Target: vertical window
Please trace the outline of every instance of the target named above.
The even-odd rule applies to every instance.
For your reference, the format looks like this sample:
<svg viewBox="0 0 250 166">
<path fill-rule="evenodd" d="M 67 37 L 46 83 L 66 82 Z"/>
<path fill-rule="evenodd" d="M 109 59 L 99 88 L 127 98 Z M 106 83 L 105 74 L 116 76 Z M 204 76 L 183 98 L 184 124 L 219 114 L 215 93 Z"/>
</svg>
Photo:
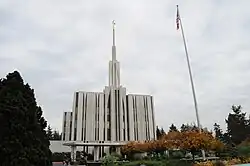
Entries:
<svg viewBox="0 0 250 166">
<path fill-rule="evenodd" d="M 98 108 L 97 115 L 97 119 L 98 123 L 99 121 L 100 116 L 99 118 L 100 114 L 99 116 L 100 112 L 99 114 L 100 111 L 100 96 L 101 98 L 100 94 L 98 98 L 97 108 Z"/>
<path fill-rule="evenodd" d="M 111 116 L 109 112 L 109 108 L 108 110 L 107 117 L 107 121 L 110 122 Z"/>
<path fill-rule="evenodd" d="M 87 110 L 86 112 L 87 108 L 87 96 L 86 94 L 85 101 L 85 106 L 84 104 L 85 109 L 84 114 L 84 121 L 85 125 L 84 132 L 84 140 L 86 140 L 86 133 L 87 133 L 86 129 L 87 123 L 86 124 L 87 119 L 86 121 L 87 117 L 86 118 L 87 114 Z M 88 150 L 88 147 L 87 148 Z"/>
<path fill-rule="evenodd" d="M 104 120 L 103 132 L 104 130 L 103 135 L 103 140 L 106 140 L 105 133 L 106 135 L 105 131 L 106 125 L 106 121 L 105 121 L 106 119 L 105 115 L 106 117 L 106 111 L 105 106 L 106 98 L 104 93 L 104 103 L 103 101 L 104 106 L 103 104 L 104 111 L 103 122 Z"/>
<path fill-rule="evenodd" d="M 76 92 L 75 107 L 77 108 L 78 106 L 78 104 L 79 92 Z"/>
<path fill-rule="evenodd" d="M 121 112 L 120 107 L 120 94 L 119 96 L 120 92 L 121 91 L 117 90 L 116 95 L 117 102 L 116 100 L 117 104 L 117 132 L 118 130 L 117 135 L 117 140 L 121 141 L 120 140 L 122 139 L 120 137 L 121 135 L 120 131 L 121 132 L 120 130 L 121 128 L 120 124 L 121 124 L 120 120 L 121 122 L 120 118 L 121 114 L 120 116 L 120 110 Z"/>
<path fill-rule="evenodd" d="M 78 108 L 78 104 L 79 92 L 76 92 L 75 107 L 75 112 L 74 127 L 74 134 L 73 139 L 76 140 L 77 130 L 77 118 Z"/>
<path fill-rule="evenodd" d="M 153 119 L 152 120 L 154 128 L 155 128 L 155 121 L 154 114 L 154 107 L 153 103 L 154 105 L 153 101 L 153 97 L 151 95 L 150 101 L 151 99 L 151 117 L 149 117 Z M 153 130 L 154 138 L 155 139 L 156 139 L 155 135 L 156 137 L 156 132 L 155 134 L 156 130 L 155 129 Z"/>
<path fill-rule="evenodd" d="M 117 101 L 118 103 L 117 98 L 117 90 L 113 91 L 115 92 L 114 98 L 115 104 L 115 109 L 113 110 L 115 115 L 115 132 L 116 130 L 115 135 L 117 141 L 118 139 L 118 133 L 119 135 L 118 130 L 118 118 L 119 120 L 118 115 L 118 110 L 117 107 L 118 107 L 117 103 L 118 105 Z"/>
<path fill-rule="evenodd" d="M 144 97 L 144 104 L 145 116 L 145 120 L 146 134 L 146 140 L 149 140 L 150 138 L 149 126 L 148 113 L 147 101 L 147 97 Z"/>
<path fill-rule="evenodd" d="M 129 104 L 128 95 L 126 95 L 126 105 L 127 119 L 127 135 L 128 133 L 127 138 L 128 142 L 130 139 L 130 127 L 129 126 L 130 122 L 129 118 L 130 114 L 129 111 L 130 107 L 129 109 Z"/>
<path fill-rule="evenodd" d="M 96 141 L 97 139 L 97 128 L 95 128 L 95 133 L 94 131 L 95 139 Z"/>
<path fill-rule="evenodd" d="M 137 140 L 137 134 L 138 130 L 137 132 L 138 127 L 137 129 L 137 124 L 136 109 L 136 105 L 135 96 L 132 96 L 132 100 L 133 104 L 132 102 L 133 108 L 133 113 L 134 127 L 134 139 Z"/>
<path fill-rule="evenodd" d="M 76 134 L 77 131 L 75 127 L 74 129 L 74 141 L 76 141 L 76 137 L 77 133 Z"/>
<path fill-rule="evenodd" d="M 71 142 L 72 134 L 72 120 L 70 120 L 70 128 L 69 139 Z M 72 115 L 72 114 L 71 113 L 71 115 Z"/>
<path fill-rule="evenodd" d="M 123 135 L 124 139 L 123 137 L 124 141 L 126 141 L 126 132 L 124 128 L 123 131 Z"/>
<path fill-rule="evenodd" d="M 72 133 L 72 128 L 70 128 L 69 139 L 70 142 L 71 140 L 72 136 L 71 138 L 72 134 L 71 131 Z"/>
<path fill-rule="evenodd" d="M 85 107 L 85 103 L 84 99 L 85 101 L 85 96 L 83 92 L 82 96 L 83 94 L 82 103 L 82 123 L 81 127 L 82 125 L 82 130 L 81 141 L 85 140 L 84 139 L 85 127 L 85 118 L 84 120 L 85 116 L 85 112 L 84 107 L 85 109 L 84 105 Z"/>
<path fill-rule="evenodd" d="M 74 131 L 74 140 L 76 140 L 77 128 L 77 118 L 78 108 L 78 104 L 79 92 L 76 92 L 75 108 L 75 119 L 74 128 L 75 126 Z"/>
<path fill-rule="evenodd" d="M 136 96 L 134 96 L 134 106 L 135 110 L 134 108 L 135 118 L 135 132 L 136 140 L 138 140 L 138 121 L 137 110 L 138 112 L 137 107 L 137 103 Z"/>
<path fill-rule="evenodd" d="M 66 140 L 65 135 L 65 133 L 63 133 L 63 140 L 65 141 Z"/>
<path fill-rule="evenodd" d="M 107 130 L 107 140 L 110 141 L 111 139 L 111 131 L 109 127 Z"/>
<path fill-rule="evenodd" d="M 108 124 L 107 129 L 108 127 L 107 132 L 107 139 L 108 141 L 111 140 L 111 136 L 110 129 L 111 123 L 110 118 L 111 120 L 111 115 L 109 114 L 111 114 L 110 110 L 111 104 L 111 94 L 108 95 L 108 99 L 107 114 L 107 120 Z"/>
</svg>

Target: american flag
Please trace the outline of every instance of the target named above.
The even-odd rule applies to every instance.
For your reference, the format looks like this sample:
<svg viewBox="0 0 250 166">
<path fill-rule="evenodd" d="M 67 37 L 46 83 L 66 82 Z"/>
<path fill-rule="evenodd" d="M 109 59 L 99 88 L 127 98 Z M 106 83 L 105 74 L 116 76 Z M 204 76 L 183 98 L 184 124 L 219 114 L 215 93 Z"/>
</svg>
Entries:
<svg viewBox="0 0 250 166">
<path fill-rule="evenodd" d="M 178 30 L 180 25 L 179 20 L 180 22 L 180 18 L 178 6 L 177 4 L 177 9 L 176 22 L 177 30 Z"/>
</svg>

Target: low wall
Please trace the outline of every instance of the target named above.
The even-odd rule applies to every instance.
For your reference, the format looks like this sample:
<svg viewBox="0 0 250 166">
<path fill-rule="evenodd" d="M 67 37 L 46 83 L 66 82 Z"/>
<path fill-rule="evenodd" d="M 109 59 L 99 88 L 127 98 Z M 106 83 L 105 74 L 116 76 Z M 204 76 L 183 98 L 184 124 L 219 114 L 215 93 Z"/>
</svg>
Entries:
<svg viewBox="0 0 250 166">
<path fill-rule="evenodd" d="M 62 141 L 57 141 L 51 140 L 50 143 L 50 147 L 49 147 L 52 153 L 59 152 L 57 153 L 67 152 L 71 152 L 71 148 L 67 146 L 65 146 L 62 144 L 66 142 Z"/>
<path fill-rule="evenodd" d="M 50 140 L 50 147 L 49 147 L 52 153 L 58 152 L 57 153 L 67 152 L 71 152 L 71 147 L 69 146 L 62 145 L 67 142 L 69 141 L 52 140 Z M 83 151 L 83 147 L 81 146 L 77 146 L 76 149 L 76 151 Z M 89 147 L 89 153 L 92 153 L 93 149 L 93 147 Z"/>
</svg>

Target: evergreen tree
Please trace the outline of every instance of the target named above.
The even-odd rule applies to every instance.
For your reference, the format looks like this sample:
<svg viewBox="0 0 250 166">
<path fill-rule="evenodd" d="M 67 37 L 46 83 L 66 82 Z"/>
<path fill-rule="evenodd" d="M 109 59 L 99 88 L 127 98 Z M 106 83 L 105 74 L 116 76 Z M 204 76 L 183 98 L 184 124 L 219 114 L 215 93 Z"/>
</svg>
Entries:
<svg viewBox="0 0 250 166">
<path fill-rule="evenodd" d="M 52 140 L 61 140 L 61 136 L 58 131 L 54 130 L 52 136 Z"/>
<path fill-rule="evenodd" d="M 1 166 L 51 166 L 51 152 L 49 148 L 49 141 L 46 135 L 45 129 L 48 124 L 42 116 L 42 112 L 41 108 L 37 106 L 34 94 L 34 90 L 30 88 L 29 84 L 24 84 L 23 80 L 19 73 L 16 71 L 7 75 L 6 79 L 1 79 L 0 82 L 0 149 L 0 162 Z"/>
<path fill-rule="evenodd" d="M 156 126 L 156 135 L 157 139 L 160 139 L 161 135 L 161 132 L 158 126 Z"/>
<path fill-rule="evenodd" d="M 198 130 L 198 127 L 194 124 L 182 124 L 182 125 L 180 129 L 181 132 L 191 131 L 196 130 Z"/>
<path fill-rule="evenodd" d="M 219 124 L 215 123 L 214 126 L 215 137 L 228 146 L 231 146 L 230 136 L 229 138 L 228 133 L 223 133 L 221 129 Z"/>
<path fill-rule="evenodd" d="M 172 124 L 169 129 L 169 132 L 177 132 L 178 131 L 177 127 L 173 124 Z"/>
<path fill-rule="evenodd" d="M 223 133 L 221 129 L 219 124 L 215 123 L 214 126 L 215 137 L 221 140 L 223 136 Z"/>
<path fill-rule="evenodd" d="M 49 140 L 52 140 L 53 139 L 53 135 L 51 126 L 49 124 L 46 132 L 46 133 Z"/>
<path fill-rule="evenodd" d="M 163 128 L 160 129 L 157 125 L 156 127 L 156 133 L 157 139 L 159 139 L 166 134 Z"/>
<path fill-rule="evenodd" d="M 166 135 L 166 133 L 162 127 L 160 131 L 161 133 L 161 137 L 165 135 Z"/>
<path fill-rule="evenodd" d="M 239 144 L 246 139 L 249 135 L 250 134 L 249 119 L 246 118 L 246 113 L 244 113 L 242 112 L 242 108 L 240 105 L 238 106 L 233 105 L 232 108 L 233 113 L 229 113 L 227 120 L 226 118 L 227 128 L 227 134 L 231 140 L 234 145 L 238 145 Z"/>
</svg>

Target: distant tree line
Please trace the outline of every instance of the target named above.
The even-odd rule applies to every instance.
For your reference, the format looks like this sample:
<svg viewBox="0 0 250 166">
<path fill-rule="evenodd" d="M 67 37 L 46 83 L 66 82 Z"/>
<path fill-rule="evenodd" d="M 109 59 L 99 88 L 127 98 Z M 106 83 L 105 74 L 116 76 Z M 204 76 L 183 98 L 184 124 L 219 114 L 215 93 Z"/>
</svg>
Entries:
<svg viewBox="0 0 250 166">
<path fill-rule="evenodd" d="M 244 151 L 250 154 L 250 118 L 246 116 L 246 112 L 242 112 L 242 107 L 241 105 L 235 106 L 237 105 L 233 105 L 231 108 L 232 112 L 228 114 L 227 118 L 225 119 L 226 127 L 227 127 L 225 132 L 223 132 L 219 124 L 215 123 L 213 128 L 215 137 L 219 139 L 221 141 L 226 145 L 226 149 L 225 151 L 229 152 L 231 156 L 237 156 L 241 149 Z M 169 128 L 169 132 L 173 131 L 177 131 L 181 132 L 193 130 L 198 130 L 198 127 L 194 124 L 182 124 L 179 130 L 173 123 Z M 159 128 L 158 125 L 156 131 L 157 135 L 157 139 L 159 139 L 165 135 L 166 133 L 163 128 Z M 207 130 L 206 128 L 202 128 L 203 131 Z"/>
<path fill-rule="evenodd" d="M 46 131 L 47 138 L 50 140 L 61 140 L 62 136 L 62 134 L 60 133 L 58 133 L 60 132 L 54 129 L 54 131 L 49 124 Z"/>
<path fill-rule="evenodd" d="M 242 106 L 240 105 L 236 106 L 234 104 L 231 108 L 232 112 L 228 114 L 228 116 L 225 120 L 227 127 L 227 129 L 224 133 L 217 122 L 214 125 L 214 129 L 215 137 L 219 138 L 222 141 L 227 144 L 229 144 L 232 146 L 236 146 L 238 145 L 247 139 L 250 138 L 250 118 L 246 116 L 246 113 L 242 111 Z M 182 124 L 179 130 L 178 129 L 173 123 L 169 128 L 169 131 L 179 131 L 181 132 L 193 130 L 197 130 L 199 128 L 194 124 Z M 158 139 L 164 135 L 165 133 L 164 129 L 157 126 L 156 133 L 157 133 L 157 137 Z M 207 130 L 206 128 L 202 128 L 201 130 Z"/>
<path fill-rule="evenodd" d="M 198 130 L 198 127 L 194 124 L 190 124 L 186 123 L 188 124 L 182 124 L 179 130 L 174 124 L 171 124 L 170 128 L 169 126 L 169 131 L 167 132 L 179 132 L 177 131 L 182 132 L 196 130 Z M 157 139 L 159 139 L 163 137 L 166 133 L 164 129 L 162 128 L 158 128 L 160 127 L 156 126 L 156 133 Z M 207 129 L 205 128 L 200 129 L 203 131 L 207 131 Z"/>
</svg>

